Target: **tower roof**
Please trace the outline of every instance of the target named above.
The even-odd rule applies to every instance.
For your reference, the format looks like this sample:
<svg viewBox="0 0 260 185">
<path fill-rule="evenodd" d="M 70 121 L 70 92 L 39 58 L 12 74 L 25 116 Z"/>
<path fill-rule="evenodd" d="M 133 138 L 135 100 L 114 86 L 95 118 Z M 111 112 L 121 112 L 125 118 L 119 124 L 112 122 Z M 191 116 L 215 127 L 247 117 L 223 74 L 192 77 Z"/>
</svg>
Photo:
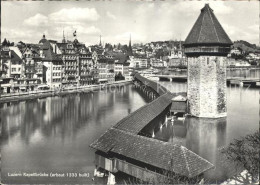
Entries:
<svg viewBox="0 0 260 185">
<path fill-rule="evenodd" d="M 204 8 L 201 9 L 201 12 L 197 20 L 191 30 L 185 41 L 184 46 L 191 45 L 201 45 L 205 44 L 210 45 L 210 44 L 215 45 L 232 45 L 232 42 L 224 30 L 214 14 L 212 9 L 209 6 L 209 4 L 205 4 Z"/>
</svg>

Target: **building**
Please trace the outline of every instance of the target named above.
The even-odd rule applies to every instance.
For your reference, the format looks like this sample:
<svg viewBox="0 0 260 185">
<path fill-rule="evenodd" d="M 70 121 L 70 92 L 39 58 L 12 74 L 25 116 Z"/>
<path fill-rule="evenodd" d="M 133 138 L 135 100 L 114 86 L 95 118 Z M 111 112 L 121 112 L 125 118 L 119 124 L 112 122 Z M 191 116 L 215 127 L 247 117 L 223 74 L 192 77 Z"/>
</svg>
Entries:
<svg viewBox="0 0 260 185">
<path fill-rule="evenodd" d="M 84 44 L 80 44 L 76 46 L 77 48 L 78 53 L 77 53 L 79 56 L 79 71 L 80 81 L 80 85 L 88 85 L 93 84 L 95 83 L 94 76 L 96 66 L 94 66 L 94 63 L 92 59 L 92 55 L 89 51 Z"/>
<path fill-rule="evenodd" d="M 79 54 L 78 54 L 75 46 L 75 42 L 67 41 L 63 40 L 63 42 L 61 43 L 56 43 L 54 48 L 56 48 L 56 51 L 53 52 L 59 55 L 61 55 L 63 63 L 63 71 L 64 73 L 62 77 L 62 81 L 63 85 L 78 85 L 80 84 L 79 69 L 80 65 L 79 58 Z"/>
<path fill-rule="evenodd" d="M 114 71 L 115 65 L 115 61 L 113 57 L 104 55 L 99 55 L 98 58 L 98 82 L 100 83 L 104 83 L 111 82 L 115 81 L 115 75 Z"/>
<path fill-rule="evenodd" d="M 148 60 L 145 55 L 135 55 L 134 57 L 130 57 L 130 67 L 135 68 L 147 68 L 148 66 Z"/>
<path fill-rule="evenodd" d="M 252 66 L 247 62 L 249 61 L 238 59 L 238 60 L 231 58 L 230 57 L 227 61 L 227 67 L 245 67 Z"/>
<path fill-rule="evenodd" d="M 188 90 L 187 94 L 188 100 L 188 113 L 197 117 L 206 117 L 213 118 L 226 116 L 227 109 L 226 108 L 226 70 L 227 56 L 230 50 L 232 43 L 228 36 L 218 21 L 212 10 L 207 3 L 201 10 L 200 15 L 195 24 L 192 28 L 184 43 L 185 53 L 188 59 Z"/>
<path fill-rule="evenodd" d="M 150 61 L 150 65 L 153 67 L 165 67 L 165 62 L 161 60 L 155 58 L 151 58 Z"/>
<path fill-rule="evenodd" d="M 14 77 L 16 79 L 23 77 L 24 73 L 24 67 L 22 57 L 23 57 L 21 52 L 18 47 L 11 46 L 13 47 L 8 47 L 10 48 L 11 56 L 11 77 Z"/>
<path fill-rule="evenodd" d="M 36 63 L 41 62 L 41 58 L 39 56 L 39 47 L 36 45 L 30 45 L 28 44 L 23 52 L 23 56 L 24 64 L 25 73 L 24 74 L 26 78 L 30 79 L 37 78 L 36 71 L 35 69 Z"/>
<path fill-rule="evenodd" d="M 168 67 L 177 68 L 186 68 L 187 66 L 187 58 L 170 58 L 168 62 Z"/>
<path fill-rule="evenodd" d="M 11 91 L 11 86 L 13 82 L 13 78 L 10 77 L 11 73 L 10 68 L 11 70 L 11 53 L 9 48 L 7 47 L 1 47 L 1 52 L 0 69 L 0 88 L 1 86 L 0 92 L 3 93 L 10 93 Z"/>
<path fill-rule="evenodd" d="M 10 77 L 11 73 L 10 68 L 11 70 L 11 58 L 10 54 L 11 56 L 10 49 L 7 47 L 2 47 L 1 50 L 1 61 L 0 59 L 1 63 L 0 68 L 1 77 L 6 78 Z"/>
<path fill-rule="evenodd" d="M 14 77 L 12 78 L 17 79 L 21 77 L 22 75 L 22 66 L 23 68 L 22 63 L 23 63 L 22 59 L 18 56 L 14 50 L 10 50 L 11 56 L 11 64 L 10 73 L 10 77 Z"/>
<path fill-rule="evenodd" d="M 179 48 L 175 47 L 174 47 L 170 50 L 170 54 L 169 58 L 171 59 L 172 58 L 183 58 L 184 57 L 183 48 L 182 50 L 181 40 L 179 43 Z"/>
<path fill-rule="evenodd" d="M 41 49 L 40 52 L 40 57 L 42 58 L 43 64 L 43 82 L 48 85 L 52 88 L 60 88 L 62 85 L 63 65 L 64 65 L 61 54 L 57 54 L 53 52 L 53 47 L 48 40 L 45 39 L 45 35 L 42 40 L 40 42 Z"/>
<path fill-rule="evenodd" d="M 233 54 L 237 55 L 241 55 L 242 54 L 241 50 L 238 49 L 238 48 L 235 48 L 231 49 L 230 53 Z"/>
<path fill-rule="evenodd" d="M 129 69 L 130 61 L 129 63 L 130 59 L 129 56 L 121 53 L 118 53 L 114 54 L 115 63 L 114 72 L 115 70 L 115 75 L 119 75 L 121 72 L 122 76 L 126 79 L 124 80 L 131 80 Z"/>
<path fill-rule="evenodd" d="M 98 65 L 98 53 L 95 51 L 92 52 L 90 51 L 92 55 L 92 59 L 94 67 L 93 70 L 93 77 L 94 83 L 98 83 L 99 76 L 98 72 L 99 74 Z"/>
</svg>

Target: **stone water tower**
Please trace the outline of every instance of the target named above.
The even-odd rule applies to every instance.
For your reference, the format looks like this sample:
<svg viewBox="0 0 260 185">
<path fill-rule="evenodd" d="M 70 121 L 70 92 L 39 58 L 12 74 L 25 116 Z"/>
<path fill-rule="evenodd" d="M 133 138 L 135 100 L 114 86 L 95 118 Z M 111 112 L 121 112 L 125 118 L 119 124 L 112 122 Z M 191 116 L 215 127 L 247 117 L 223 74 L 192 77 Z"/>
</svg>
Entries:
<svg viewBox="0 0 260 185">
<path fill-rule="evenodd" d="M 201 12 L 197 20 L 191 30 L 184 43 L 185 53 L 187 57 L 188 65 L 188 91 L 187 95 L 188 101 L 188 113 L 194 116 L 199 117 L 217 118 L 226 116 L 227 111 L 226 104 L 226 69 L 227 55 L 230 51 L 231 41 L 219 22 L 211 9 L 207 3 L 204 8 L 201 9 Z"/>
</svg>

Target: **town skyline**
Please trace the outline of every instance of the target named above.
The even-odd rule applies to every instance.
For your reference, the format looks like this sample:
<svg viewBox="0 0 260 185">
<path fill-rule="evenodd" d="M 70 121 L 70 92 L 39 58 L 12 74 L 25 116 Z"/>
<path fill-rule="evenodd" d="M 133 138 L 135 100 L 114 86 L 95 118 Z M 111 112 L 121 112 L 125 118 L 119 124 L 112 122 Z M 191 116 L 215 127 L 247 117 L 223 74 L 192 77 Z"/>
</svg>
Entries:
<svg viewBox="0 0 260 185">
<path fill-rule="evenodd" d="M 209 3 L 223 27 L 230 37 L 232 41 L 241 40 L 245 40 L 251 43 L 259 45 L 259 1 L 241 2 L 205 1 L 185 2 L 181 1 L 167 2 L 138 2 L 132 1 L 128 2 L 124 1 L 114 2 L 65 2 L 61 3 L 57 2 L 13 2 L 1 1 L 2 10 L 1 43 L 5 38 L 13 42 L 23 41 L 24 42 L 37 43 L 44 33 L 48 39 L 53 39 L 61 42 L 63 35 L 63 30 L 66 39 L 73 40 L 73 32 L 77 30 L 78 40 L 87 45 L 99 44 L 99 36 L 102 35 L 102 44 L 106 43 L 117 44 L 117 43 L 128 44 L 131 33 L 132 43 L 145 43 L 162 40 L 184 40 L 188 34 L 190 27 L 196 20 L 194 15 L 199 15 L 201 9 L 205 3 Z M 18 16 L 10 16 L 14 10 Z"/>
</svg>

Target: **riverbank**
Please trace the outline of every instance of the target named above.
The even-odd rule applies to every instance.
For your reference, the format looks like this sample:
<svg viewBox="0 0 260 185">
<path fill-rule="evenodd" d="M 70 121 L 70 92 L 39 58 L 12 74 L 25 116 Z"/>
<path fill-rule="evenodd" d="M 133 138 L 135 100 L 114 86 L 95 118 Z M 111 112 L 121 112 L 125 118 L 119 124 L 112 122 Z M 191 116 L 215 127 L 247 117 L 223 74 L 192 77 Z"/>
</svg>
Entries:
<svg viewBox="0 0 260 185">
<path fill-rule="evenodd" d="M 75 93 L 87 92 L 91 92 L 108 88 L 112 88 L 117 87 L 122 85 L 126 85 L 132 83 L 132 81 L 130 80 L 124 80 L 122 81 L 117 81 L 109 83 L 104 84 L 92 85 L 75 87 L 71 87 L 65 88 L 61 90 L 54 89 L 52 90 L 40 90 L 27 92 L 17 93 L 13 93 L 0 95 L 0 103 L 14 102 L 18 101 L 22 101 L 40 98 L 44 98 L 54 96 L 60 96 Z"/>
</svg>

